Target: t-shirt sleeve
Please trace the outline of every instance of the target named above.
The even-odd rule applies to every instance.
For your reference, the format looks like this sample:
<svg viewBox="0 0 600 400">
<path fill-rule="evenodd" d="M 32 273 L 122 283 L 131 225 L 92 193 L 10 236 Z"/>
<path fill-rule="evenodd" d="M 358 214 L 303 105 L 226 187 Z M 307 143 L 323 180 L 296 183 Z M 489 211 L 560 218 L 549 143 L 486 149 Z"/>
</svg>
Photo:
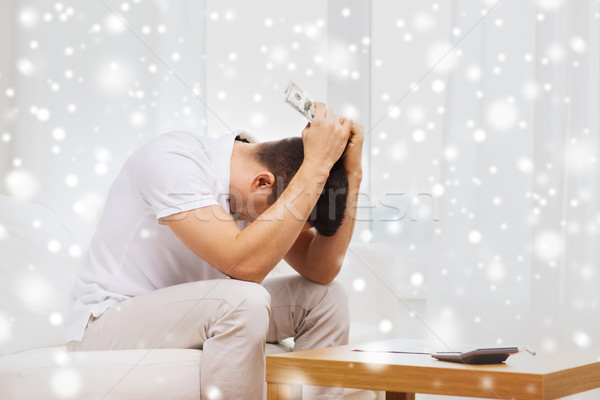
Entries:
<svg viewBox="0 0 600 400">
<path fill-rule="evenodd" d="M 156 152 L 148 156 L 139 164 L 135 177 L 136 188 L 144 201 L 150 206 L 159 223 L 165 225 L 160 219 L 178 213 L 212 205 L 217 205 L 218 185 L 216 177 L 210 169 L 210 161 L 201 157 L 194 157 L 176 152 Z"/>
</svg>

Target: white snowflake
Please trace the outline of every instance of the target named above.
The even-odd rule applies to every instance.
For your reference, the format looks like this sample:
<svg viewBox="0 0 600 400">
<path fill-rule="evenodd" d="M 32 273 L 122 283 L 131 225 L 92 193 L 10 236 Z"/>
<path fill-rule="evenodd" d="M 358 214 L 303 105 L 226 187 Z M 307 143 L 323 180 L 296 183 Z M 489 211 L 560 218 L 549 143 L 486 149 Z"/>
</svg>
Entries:
<svg viewBox="0 0 600 400">
<path fill-rule="evenodd" d="M 410 281 L 412 285 L 417 287 L 422 286 L 425 280 L 423 274 L 417 272 L 410 275 Z"/>
<path fill-rule="evenodd" d="M 482 236 L 480 232 L 476 230 L 473 230 L 469 232 L 468 237 L 468 241 L 473 244 L 478 244 L 481 242 L 482 238 Z"/>
<path fill-rule="evenodd" d="M 580 330 L 573 332 L 573 342 L 579 347 L 583 349 L 586 349 L 590 347 L 592 343 L 592 339 L 591 338 L 586 332 Z"/>
<path fill-rule="evenodd" d="M 551 261 L 555 260 L 563 254 L 564 244 L 562 236 L 554 230 L 546 230 L 539 233 L 535 236 L 533 244 L 534 246 L 534 253 L 537 258 L 544 261 Z"/>
<path fill-rule="evenodd" d="M 38 183 L 36 177 L 31 173 L 25 170 L 19 169 L 10 171 L 6 176 L 5 182 L 8 193 L 15 197 L 23 199 L 30 199 L 38 192 Z"/>
<path fill-rule="evenodd" d="M 35 72 L 35 67 L 31 60 L 24 58 L 20 58 L 22 59 L 17 60 L 17 68 L 19 72 L 26 76 L 30 76 L 34 74 Z"/>
<path fill-rule="evenodd" d="M 105 23 L 105 25 L 104 23 L 107 32 L 111 34 L 120 34 L 125 31 L 126 27 L 122 21 L 116 16 L 112 14 L 106 18 Z"/>
<path fill-rule="evenodd" d="M 37 25 L 37 24 L 39 20 L 39 15 L 36 9 L 28 7 L 29 8 L 25 8 L 20 12 L 20 16 L 19 20 L 20 20 L 22 26 L 26 28 L 31 28 Z"/>
<path fill-rule="evenodd" d="M 490 104 L 486 112 L 487 121 L 494 129 L 502 131 L 511 129 L 515 124 L 517 122 L 518 114 L 517 110 L 514 105 L 506 101 L 498 100 Z"/>
<path fill-rule="evenodd" d="M 60 326 L 63 322 L 63 318 L 62 314 L 58 313 L 59 312 L 55 312 L 50 314 L 49 319 L 50 323 L 55 326 Z"/>
<path fill-rule="evenodd" d="M 393 327 L 393 325 L 391 321 L 387 319 L 384 319 L 380 321 L 379 326 L 379 330 L 384 333 L 388 333 L 392 331 Z"/>
<path fill-rule="evenodd" d="M 82 380 L 79 372 L 72 369 L 61 368 L 52 375 L 51 382 L 52 391 L 58 396 L 64 398 L 71 398 L 76 397 L 81 390 L 82 386 Z"/>
<path fill-rule="evenodd" d="M 361 292 L 365 290 L 366 284 L 365 280 L 361 278 L 355 278 L 352 283 L 353 289 L 358 292 Z"/>
<path fill-rule="evenodd" d="M 573 51 L 578 54 L 584 54 L 587 50 L 587 44 L 585 40 L 578 36 L 572 36 L 569 41 L 569 45 L 572 50 Z"/>
<path fill-rule="evenodd" d="M 435 27 L 436 22 L 434 18 L 428 13 L 423 12 L 418 14 L 414 18 L 413 23 L 416 30 L 420 32 L 426 32 L 430 30 Z"/>
<path fill-rule="evenodd" d="M 360 237 L 363 242 L 369 242 L 372 240 L 373 236 L 371 230 L 365 229 L 360 233 Z"/>
</svg>

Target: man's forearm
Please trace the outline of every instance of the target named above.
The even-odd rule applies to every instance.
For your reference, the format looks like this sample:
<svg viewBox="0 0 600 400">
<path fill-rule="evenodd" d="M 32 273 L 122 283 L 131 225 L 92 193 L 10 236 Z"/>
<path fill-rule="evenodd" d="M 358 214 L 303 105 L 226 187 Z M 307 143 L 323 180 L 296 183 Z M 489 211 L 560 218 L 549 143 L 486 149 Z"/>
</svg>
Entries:
<svg viewBox="0 0 600 400">
<path fill-rule="evenodd" d="M 233 267 L 230 276 L 235 278 L 258 282 L 261 282 L 285 255 L 296 240 L 318 199 L 327 179 L 327 174 L 325 168 L 303 164 L 298 171 L 286 189 L 274 204 L 257 219 L 237 235 L 234 246 L 239 249 L 243 249 L 236 266 Z"/>
<path fill-rule="evenodd" d="M 346 204 L 346 213 L 343 221 L 335 235 L 328 237 L 316 234 L 310 242 L 306 250 L 304 258 L 300 264 L 294 267 L 300 274 L 309 279 L 319 282 L 325 283 L 330 282 L 336 277 L 340 270 L 349 244 L 353 234 L 355 224 L 360 183 L 362 178 L 362 173 L 358 172 L 348 175 L 348 194 Z"/>
</svg>

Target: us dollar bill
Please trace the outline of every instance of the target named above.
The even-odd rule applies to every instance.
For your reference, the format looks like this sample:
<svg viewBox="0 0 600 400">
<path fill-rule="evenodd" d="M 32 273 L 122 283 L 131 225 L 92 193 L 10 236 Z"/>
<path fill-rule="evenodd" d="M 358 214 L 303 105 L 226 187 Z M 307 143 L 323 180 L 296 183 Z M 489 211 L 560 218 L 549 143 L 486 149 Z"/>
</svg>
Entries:
<svg viewBox="0 0 600 400">
<path fill-rule="evenodd" d="M 287 103 L 303 115 L 311 122 L 314 117 L 315 111 L 315 106 L 313 102 L 301 88 L 291 80 L 290 81 L 285 91 L 284 100 Z"/>
</svg>

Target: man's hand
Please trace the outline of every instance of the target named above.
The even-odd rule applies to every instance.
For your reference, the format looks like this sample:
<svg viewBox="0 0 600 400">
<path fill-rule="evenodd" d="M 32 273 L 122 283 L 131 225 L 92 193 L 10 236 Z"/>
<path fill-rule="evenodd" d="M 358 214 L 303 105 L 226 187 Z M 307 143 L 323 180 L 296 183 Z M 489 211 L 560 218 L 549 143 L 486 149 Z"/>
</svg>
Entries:
<svg viewBox="0 0 600 400">
<path fill-rule="evenodd" d="M 350 120 L 352 124 L 349 141 L 343 157 L 344 166 L 349 177 L 355 177 L 361 180 L 362 176 L 362 152 L 364 140 L 364 128 L 360 123 Z"/>
<path fill-rule="evenodd" d="M 352 123 L 349 119 L 341 118 L 331 109 L 326 107 L 324 103 L 315 102 L 315 115 L 312 122 L 303 130 L 302 135 L 304 150 L 304 162 L 308 165 L 322 169 L 328 174 L 332 166 L 341 156 L 349 140 Z"/>
</svg>

